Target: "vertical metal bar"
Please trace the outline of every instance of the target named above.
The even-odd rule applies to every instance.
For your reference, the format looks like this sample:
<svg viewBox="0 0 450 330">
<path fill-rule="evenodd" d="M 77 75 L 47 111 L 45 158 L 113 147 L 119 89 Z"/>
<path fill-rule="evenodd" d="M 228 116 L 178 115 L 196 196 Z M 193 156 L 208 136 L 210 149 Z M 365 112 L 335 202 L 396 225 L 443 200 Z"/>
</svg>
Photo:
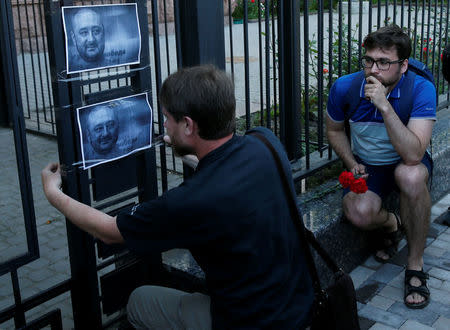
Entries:
<svg viewBox="0 0 450 330">
<path fill-rule="evenodd" d="M 245 86 L 244 84 L 245 105 L 246 127 L 247 131 L 250 127 L 250 104 L 249 81 L 249 56 L 248 33 L 248 2 L 244 0 L 244 15 L 243 30 L 244 36 L 243 34 L 244 42 L 244 74 L 245 82 L 244 80 Z"/>
<path fill-rule="evenodd" d="M 177 64 L 177 69 L 180 69 L 182 66 L 182 60 L 181 43 L 180 34 L 181 36 L 180 25 L 180 11 L 179 0 L 173 0 L 174 10 L 174 15 L 175 35 L 176 46 Z"/>
<path fill-rule="evenodd" d="M 351 48 L 352 42 L 352 19 L 351 15 L 352 7 L 352 1 L 348 1 L 348 9 L 347 34 L 348 32 L 347 39 L 347 52 L 348 50 L 347 59 L 347 74 L 351 73 L 351 61 L 352 53 L 351 55 L 352 50 Z"/>
<path fill-rule="evenodd" d="M 420 60 L 423 61 L 424 53 L 423 54 L 424 38 L 424 34 L 425 25 L 424 27 L 425 21 L 425 0 L 424 1 L 422 5 L 422 19 L 421 23 L 420 42 Z"/>
<path fill-rule="evenodd" d="M 304 143 L 302 138 L 300 142 L 305 144 L 305 150 L 306 162 L 306 169 L 310 169 L 310 152 L 309 129 L 310 131 L 309 118 L 310 105 L 309 94 L 309 53 L 310 55 L 309 48 L 309 4 L 308 0 L 304 0 L 304 25 L 304 56 L 304 91 L 303 89 L 304 100 L 303 104 L 304 108 L 304 113 L 301 112 L 301 106 L 300 109 L 300 118 L 304 116 L 304 137 Z"/>
<path fill-rule="evenodd" d="M 233 47 L 233 24 L 232 13 L 231 0 L 229 0 L 228 3 L 229 23 L 229 29 L 230 49 L 230 58 L 231 72 L 233 83 L 235 78 L 234 73 L 234 66 Z"/>
<path fill-rule="evenodd" d="M 301 90 L 300 81 L 300 38 L 299 33 L 300 29 L 299 8 L 299 3 L 295 0 L 279 1 L 278 26 L 279 61 L 280 109 L 280 138 L 285 146 L 289 159 L 296 159 L 300 155 L 299 144 L 301 137 L 301 131 L 299 123 L 301 112 L 301 96 L 299 92 Z M 307 4 L 307 0 L 303 2 Z"/>
<path fill-rule="evenodd" d="M 411 29 L 411 23 L 412 15 L 411 0 L 408 0 L 408 30 L 410 33 Z"/>
<path fill-rule="evenodd" d="M 15 304 L 15 308 L 14 321 L 16 329 L 18 329 L 24 327 L 26 323 L 25 318 L 25 312 L 22 303 L 22 299 L 21 299 L 19 282 L 17 273 L 17 269 L 12 269 L 11 272 L 11 279 Z"/>
<path fill-rule="evenodd" d="M 170 68 L 169 45 L 168 38 L 167 12 L 166 5 L 166 0 L 163 0 L 163 6 L 164 20 L 165 38 L 166 53 L 166 57 L 167 71 L 170 76 L 171 71 Z"/>
<path fill-rule="evenodd" d="M 385 0 L 385 21 L 384 19 L 385 24 L 383 25 L 387 25 L 388 24 L 389 10 L 389 0 Z M 381 0 L 380 1 L 381 3 Z"/>
<path fill-rule="evenodd" d="M 260 112 L 259 110 L 260 118 L 260 124 L 262 127 L 263 123 L 263 115 L 264 111 L 263 96 L 264 98 L 263 91 L 263 67 L 262 58 L 263 60 L 262 51 L 262 36 L 261 19 L 262 13 L 261 8 L 261 4 L 260 0 L 258 0 L 258 39 L 259 61 L 259 76 L 260 88 L 259 92 L 260 98 Z"/>
<path fill-rule="evenodd" d="M 55 125 L 53 101 L 53 98 L 51 93 L 50 78 L 50 74 L 48 66 L 48 53 L 46 45 L 46 40 L 44 40 L 44 24 L 45 18 L 42 12 L 44 8 L 43 4 L 40 4 L 39 9 L 39 16 L 41 23 L 41 27 L 43 43 L 43 50 L 44 54 L 43 58 L 45 70 L 45 77 L 48 95 L 47 94 L 49 101 L 50 121 L 52 129 L 52 134 L 56 134 Z"/>
<path fill-rule="evenodd" d="M 444 22 L 445 30 L 445 32 L 442 31 L 442 27 L 440 30 L 439 36 L 445 35 L 439 39 L 439 57 L 440 57 L 446 44 L 442 44 L 443 40 L 449 41 L 449 38 L 448 33 L 449 27 L 447 23 L 445 23 L 449 21 L 450 9 L 450 2 L 447 1 L 447 6 L 445 11 L 446 15 L 445 19 L 443 19 L 443 15 L 444 9 L 443 2 L 441 2 L 441 16 L 440 23 Z M 439 64 L 438 67 L 438 80 L 437 91 L 439 96 L 441 92 L 442 89 L 442 93 L 444 93 L 447 86 L 447 101 L 449 97 L 450 96 L 448 86 L 449 88 L 449 83 L 446 83 L 446 82 L 443 76 L 442 75 L 442 79 L 439 79 L 440 77 L 442 65 L 441 60 L 438 61 Z M 442 87 L 440 87 L 440 83 L 439 81 L 443 82 L 442 83 Z"/>
<path fill-rule="evenodd" d="M 404 25 L 404 17 L 405 1 L 403 0 L 401 0 L 401 21 L 400 25 L 403 29 Z"/>
<path fill-rule="evenodd" d="M 35 31 L 36 53 L 38 59 L 37 62 L 39 77 L 41 93 L 42 108 L 44 116 L 44 122 L 47 122 L 47 114 L 46 114 L 44 93 L 43 78 L 40 60 L 40 49 L 39 45 L 38 34 L 37 17 L 35 9 L 36 5 L 34 0 L 32 0 L 32 6 L 34 26 Z M 36 106 L 38 115 L 39 117 L 39 113 L 40 107 L 38 102 L 38 98 L 36 96 Z M 43 34 L 43 31 L 40 32 Z"/>
<path fill-rule="evenodd" d="M 329 83 L 327 87 L 328 91 L 331 87 L 333 74 L 334 70 L 333 59 L 334 54 L 333 51 L 333 39 L 334 35 L 333 28 L 333 1 L 329 1 L 329 8 L 328 23 L 329 21 L 328 28 L 329 32 L 328 33 L 328 61 L 329 65 L 328 80 Z M 328 159 L 330 160 L 332 157 L 332 148 L 330 143 L 328 143 Z"/>
<path fill-rule="evenodd" d="M 171 72 L 170 67 L 170 54 L 168 38 L 168 32 L 167 17 L 166 0 L 163 0 L 163 5 L 164 21 L 165 37 L 166 57 L 166 61 L 168 76 Z M 176 169 L 176 161 L 174 153 L 172 153 L 172 158 L 171 156 L 172 162 L 172 166 L 175 171 Z M 161 121 L 163 119 L 158 118 L 158 121 Z M 162 133 L 160 130 L 160 134 Z"/>
<path fill-rule="evenodd" d="M 318 5 L 318 65 L 317 63 L 318 71 L 318 87 L 317 85 L 318 92 L 318 96 L 317 123 L 318 121 L 317 127 L 318 145 L 320 156 L 321 158 L 323 155 L 323 133 L 323 102 L 324 102 L 323 98 L 324 88 L 323 84 L 324 74 L 324 61 L 323 57 L 324 49 L 323 45 L 324 41 L 324 35 L 323 31 L 324 27 L 324 7 L 323 0 L 319 0 Z"/>
<path fill-rule="evenodd" d="M 417 12 L 418 8 L 418 0 L 415 0 L 415 6 L 414 11 L 415 15 L 414 16 L 414 22 L 413 39 L 414 37 L 413 46 L 413 57 L 416 58 L 416 54 L 417 40 L 417 34 L 418 16 Z"/>
<path fill-rule="evenodd" d="M 155 79 L 157 93 L 159 93 L 162 83 L 161 72 L 160 51 L 159 36 L 158 13 L 158 5 L 157 0 L 151 0 L 152 10 L 152 24 L 153 34 L 154 54 L 155 68 L 154 70 L 156 78 Z M 168 187 L 167 175 L 166 152 L 165 145 L 163 145 L 159 148 L 160 154 L 160 161 L 162 192 L 167 191 Z M 157 95 L 157 101 L 158 125 L 159 133 L 164 132 L 163 121 L 163 116 L 161 106 L 159 102 L 159 95 Z"/>
<path fill-rule="evenodd" d="M 360 0 L 359 13 L 359 21 L 358 46 L 358 64 L 360 59 L 362 55 L 362 42 L 363 38 L 362 33 L 363 15 L 362 17 L 363 7 L 363 2 L 364 1 Z"/>
<path fill-rule="evenodd" d="M 368 33 L 371 33 L 372 31 L 372 5 L 373 7 L 372 2 L 372 0 L 369 0 L 369 12 L 368 29 Z"/>
<path fill-rule="evenodd" d="M 279 108 L 277 100 L 277 89 L 278 83 L 277 76 L 278 78 L 277 69 L 277 59 L 278 49 L 277 38 L 275 32 L 275 15 L 272 15 L 272 45 L 273 53 L 272 57 L 273 75 L 273 87 L 274 101 L 273 106 L 274 110 L 274 114 L 277 114 Z M 274 115 L 274 131 L 277 136 L 278 134 L 277 115 Z M 278 1 L 276 5 L 273 1 L 273 14 L 276 8 L 279 17 L 280 9 L 280 2 Z M 269 124 L 270 122 L 270 109 L 268 111 L 267 120 Z M 278 37 L 281 37 L 279 33 Z M 268 127 L 270 128 L 270 124 Z M 280 115 L 281 117 L 281 112 Z"/>
<path fill-rule="evenodd" d="M 431 52 L 432 56 L 431 62 L 432 64 L 432 68 L 431 70 L 433 74 L 435 71 L 435 58 L 436 60 L 435 53 L 436 37 L 436 33 L 438 21 L 437 2 L 436 0 L 434 3 L 434 10 L 435 16 L 434 14 L 433 32 L 433 36 L 430 41 L 430 37 L 428 37 L 429 44 L 428 45 L 428 49 L 430 49 L 430 42 L 433 44 Z M 431 11 L 431 0 L 430 2 L 430 13 Z M 439 54 L 438 56 L 438 62 L 439 60 Z M 428 19 L 431 20 L 431 19 L 432 18 Z"/>
<path fill-rule="evenodd" d="M 22 66 L 24 74 L 25 93 L 26 97 L 24 98 L 26 101 L 27 109 L 27 113 L 26 117 L 31 119 L 31 111 L 29 101 L 30 96 L 28 94 L 29 89 L 28 88 L 28 81 L 26 71 L 25 57 L 24 44 L 23 40 L 24 40 L 22 33 L 22 26 L 20 10 L 20 6 L 17 0 L 16 6 L 17 10 L 17 14 L 19 26 L 20 44 L 20 52 L 22 56 Z"/>
<path fill-rule="evenodd" d="M 270 96 L 270 34 L 269 15 L 271 10 L 270 3 L 266 5 L 265 18 L 265 85 L 266 89 L 265 93 L 266 101 L 266 127 L 270 128 L 271 124 L 268 119 L 268 115 L 270 112 L 271 105 Z M 272 9 L 272 16 L 274 16 L 274 12 Z M 275 56 L 275 54 L 272 55 Z"/>
<path fill-rule="evenodd" d="M 396 20 L 397 8 L 397 0 L 394 0 L 393 3 L 393 23 L 396 24 Z"/>
<path fill-rule="evenodd" d="M 339 20 L 338 27 L 338 76 L 341 76 L 342 74 L 342 32 L 343 12 L 342 2 L 343 1 L 339 0 L 339 7 L 338 18 L 339 16 L 338 22 Z"/>
<path fill-rule="evenodd" d="M 377 10 L 378 8 L 377 15 L 377 28 L 378 30 L 381 26 L 381 0 L 378 0 L 377 5 Z"/>
<path fill-rule="evenodd" d="M 450 1 L 447 1 L 447 8 L 446 12 L 447 14 L 445 22 L 447 22 L 449 21 L 450 11 Z M 449 26 L 450 25 L 446 24 L 445 40 L 449 41 Z M 447 102 L 450 98 L 450 82 L 447 82 L 446 87 L 447 85 Z M 444 83 L 445 85 L 445 82 Z"/>
</svg>

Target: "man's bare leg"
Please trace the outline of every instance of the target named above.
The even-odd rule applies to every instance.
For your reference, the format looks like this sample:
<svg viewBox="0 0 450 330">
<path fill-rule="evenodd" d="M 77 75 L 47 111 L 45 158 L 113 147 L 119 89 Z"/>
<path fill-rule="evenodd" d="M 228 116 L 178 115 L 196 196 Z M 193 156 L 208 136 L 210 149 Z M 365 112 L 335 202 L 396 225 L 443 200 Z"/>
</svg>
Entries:
<svg viewBox="0 0 450 330">
<path fill-rule="evenodd" d="M 351 223 L 363 230 L 370 230 L 382 227 L 387 233 L 392 232 L 397 230 L 397 222 L 394 214 L 388 212 L 383 208 L 381 199 L 378 195 L 371 191 L 368 191 L 363 194 L 357 194 L 350 192 L 344 196 L 343 203 L 344 213 Z M 389 259 L 389 255 L 381 249 L 375 254 L 381 258 L 387 260 Z"/>
<path fill-rule="evenodd" d="M 395 174 L 396 182 L 400 189 L 400 214 L 406 230 L 406 237 L 408 244 L 408 254 L 407 269 L 416 270 L 420 271 L 423 267 L 423 255 L 429 228 L 431 208 L 431 200 L 429 191 L 427 186 L 428 174 L 426 167 L 422 164 L 411 166 L 400 164 L 396 169 Z M 426 299 L 417 293 L 413 293 L 405 298 L 407 302 L 417 304 Z M 418 278 L 413 277 L 409 283 L 413 286 L 420 286 L 421 282 Z"/>
</svg>

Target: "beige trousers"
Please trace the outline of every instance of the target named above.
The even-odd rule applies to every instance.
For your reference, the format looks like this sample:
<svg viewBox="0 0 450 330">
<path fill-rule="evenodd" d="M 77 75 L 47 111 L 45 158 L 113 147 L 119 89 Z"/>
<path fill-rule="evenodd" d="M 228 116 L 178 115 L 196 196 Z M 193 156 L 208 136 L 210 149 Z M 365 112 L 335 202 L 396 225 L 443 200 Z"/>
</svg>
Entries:
<svg viewBox="0 0 450 330">
<path fill-rule="evenodd" d="M 130 296 L 127 307 L 128 319 L 131 324 L 137 329 L 211 329 L 210 300 L 209 296 L 199 293 L 189 293 L 170 288 L 155 286 L 143 286 L 134 290 Z"/>
</svg>

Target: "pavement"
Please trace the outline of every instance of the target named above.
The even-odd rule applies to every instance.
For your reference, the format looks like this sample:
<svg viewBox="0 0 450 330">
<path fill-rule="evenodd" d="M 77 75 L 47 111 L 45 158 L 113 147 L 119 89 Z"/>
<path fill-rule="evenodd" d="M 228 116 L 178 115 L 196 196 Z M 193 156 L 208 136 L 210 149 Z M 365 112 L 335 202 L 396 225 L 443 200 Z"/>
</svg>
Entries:
<svg viewBox="0 0 450 330">
<path fill-rule="evenodd" d="M 424 269 L 429 275 L 428 285 L 431 295 L 431 299 L 428 306 L 420 310 L 409 309 L 403 304 L 404 288 L 404 272 L 406 261 L 407 246 L 404 239 L 400 242 L 398 254 L 389 262 L 385 264 L 378 263 L 371 255 L 362 265 L 355 268 L 350 274 L 354 282 L 357 294 L 358 306 L 358 312 L 362 329 L 380 330 L 397 329 L 405 330 L 450 329 L 450 227 L 441 223 L 444 218 L 450 219 L 450 193 L 432 206 L 431 225 L 427 240 L 424 258 Z"/>
</svg>

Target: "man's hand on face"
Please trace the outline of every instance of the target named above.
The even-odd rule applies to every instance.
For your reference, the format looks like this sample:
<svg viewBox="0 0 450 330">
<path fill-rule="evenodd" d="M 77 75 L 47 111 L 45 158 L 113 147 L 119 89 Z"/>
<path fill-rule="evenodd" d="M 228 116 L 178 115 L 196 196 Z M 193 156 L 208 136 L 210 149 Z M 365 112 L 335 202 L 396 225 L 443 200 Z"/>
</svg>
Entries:
<svg viewBox="0 0 450 330">
<path fill-rule="evenodd" d="M 379 80 L 372 76 L 368 76 L 366 79 L 366 84 L 364 90 L 366 100 L 367 99 L 372 103 L 380 110 L 389 102 L 386 98 L 388 89 L 382 84 Z"/>
</svg>

